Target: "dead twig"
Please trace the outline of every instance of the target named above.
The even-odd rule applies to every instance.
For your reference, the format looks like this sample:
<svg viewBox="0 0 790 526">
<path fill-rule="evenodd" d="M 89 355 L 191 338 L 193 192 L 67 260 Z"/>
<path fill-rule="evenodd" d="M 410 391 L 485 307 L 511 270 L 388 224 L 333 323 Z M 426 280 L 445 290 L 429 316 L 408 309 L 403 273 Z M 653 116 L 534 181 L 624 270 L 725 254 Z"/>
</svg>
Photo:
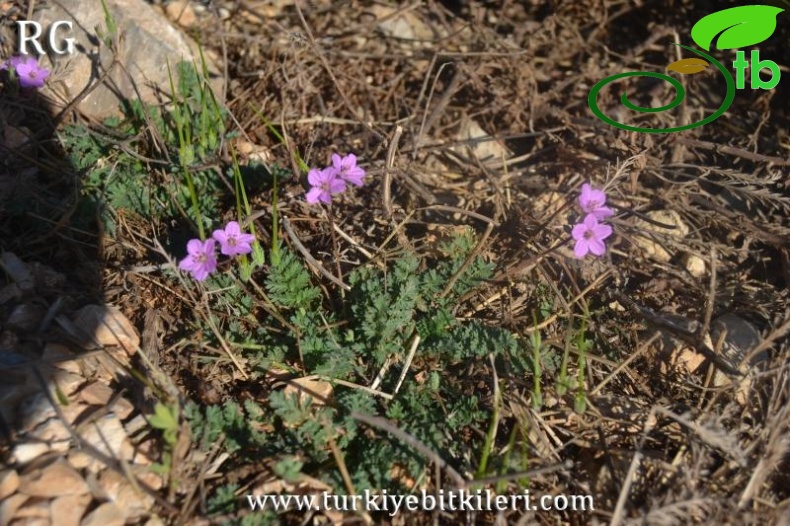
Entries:
<svg viewBox="0 0 790 526">
<path fill-rule="evenodd" d="M 347 291 L 351 291 L 351 287 L 322 267 L 324 266 L 314 258 L 298 238 L 292 228 L 289 220 L 285 215 L 281 215 L 281 220 L 284 227 L 294 245 L 312 267 L 331 281 L 340 287 Z"/>
</svg>

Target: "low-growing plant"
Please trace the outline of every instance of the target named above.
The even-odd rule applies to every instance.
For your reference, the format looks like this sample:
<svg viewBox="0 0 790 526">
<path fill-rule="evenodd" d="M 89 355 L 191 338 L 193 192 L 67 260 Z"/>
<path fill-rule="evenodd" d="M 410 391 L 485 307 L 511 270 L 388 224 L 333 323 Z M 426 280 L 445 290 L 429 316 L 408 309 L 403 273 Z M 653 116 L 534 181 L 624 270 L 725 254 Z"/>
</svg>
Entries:
<svg viewBox="0 0 790 526">
<path fill-rule="evenodd" d="M 259 378 L 274 363 L 288 362 L 300 375 L 317 375 L 330 381 L 337 380 L 332 401 L 304 400 L 284 390 L 273 390 L 263 403 L 246 402 L 243 407 L 233 402 L 202 408 L 190 405 L 184 410 L 197 442 L 207 447 L 223 435 L 228 452 L 244 451 L 245 455 L 297 456 L 303 463 L 298 469 L 326 480 L 340 490 L 344 485 L 340 474 L 333 466 L 332 443 L 341 451 L 355 489 L 403 488 L 424 475 L 428 460 L 406 443 L 379 429 L 370 429 L 353 417 L 359 413 L 382 417 L 468 472 L 475 472 L 476 452 L 486 439 L 476 431 L 487 427 L 490 421 L 490 403 L 481 396 L 476 381 L 466 377 L 470 371 L 489 367 L 489 356 L 524 374 L 526 348 L 513 333 L 477 321 L 461 322 L 452 313 L 462 295 L 492 275 L 493 266 L 479 257 L 464 265 L 476 244 L 473 235 L 460 235 L 442 247 L 447 257 L 424 271 L 417 256 L 404 254 L 383 269 L 370 264 L 357 268 L 347 276 L 351 288 L 340 307 L 329 311 L 305 266 L 294 254 L 283 248 L 279 262 L 272 265 L 264 281 L 268 299 L 287 323 L 284 328 L 274 317 L 259 318 L 254 337 L 231 334 L 229 340 L 242 341 L 249 359 L 258 369 Z M 416 337 L 420 343 L 411 363 L 407 363 L 407 354 Z M 441 294 L 451 278 L 456 282 L 446 295 Z M 277 327 L 277 331 L 263 330 L 263 326 Z M 211 288 L 213 276 L 206 282 Z"/>
<path fill-rule="evenodd" d="M 206 76 L 190 63 L 181 61 L 176 68 L 178 81 L 173 83 L 173 102 L 168 106 L 147 106 L 138 101 L 126 101 L 122 107 L 123 118 L 109 118 L 97 130 L 78 125 L 66 126 L 59 137 L 74 167 L 83 173 L 83 195 L 98 208 L 105 227 L 112 235 L 115 229 L 117 211 L 125 209 L 144 217 L 153 217 L 164 220 L 189 216 L 201 232 L 216 218 L 220 186 L 219 173 L 208 166 L 216 157 L 220 143 L 225 134 L 225 110 L 220 107 L 207 83 Z"/>
</svg>

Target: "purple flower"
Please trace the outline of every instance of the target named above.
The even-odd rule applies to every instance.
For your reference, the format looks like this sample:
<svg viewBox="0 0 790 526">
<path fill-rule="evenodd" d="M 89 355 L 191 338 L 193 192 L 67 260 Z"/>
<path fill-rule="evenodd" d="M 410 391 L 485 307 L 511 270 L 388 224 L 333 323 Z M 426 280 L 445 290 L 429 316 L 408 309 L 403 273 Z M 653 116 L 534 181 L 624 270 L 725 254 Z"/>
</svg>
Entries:
<svg viewBox="0 0 790 526">
<path fill-rule="evenodd" d="M 575 225 L 572 231 L 572 235 L 576 242 L 574 250 L 576 257 L 582 258 L 589 252 L 596 256 L 600 256 L 604 254 L 605 248 L 604 240 L 612 234 L 612 227 L 606 224 L 600 223 L 594 214 L 592 213 L 586 215 L 583 222 Z"/>
<path fill-rule="evenodd" d="M 32 56 L 22 57 L 24 56 L 17 56 L 9 59 L 3 64 L 2 69 L 6 69 L 10 66 L 14 69 L 19 80 L 20 86 L 24 88 L 33 87 L 38 88 L 43 87 L 45 81 L 50 74 L 49 70 L 40 66 L 36 58 Z"/>
<path fill-rule="evenodd" d="M 179 263 L 179 269 L 191 272 L 194 278 L 199 281 L 205 280 L 216 268 L 217 264 L 215 256 L 215 240 L 211 238 L 204 241 L 197 239 L 190 240 L 187 245 L 188 256 Z"/>
<path fill-rule="evenodd" d="M 332 154 L 332 164 L 337 173 L 340 178 L 347 182 L 361 187 L 364 183 L 363 179 L 365 175 L 365 170 L 356 165 L 356 157 L 353 153 L 341 158 L 339 154 Z"/>
<path fill-rule="evenodd" d="M 306 194 L 307 203 L 314 204 L 320 201 L 326 204 L 330 204 L 332 195 L 343 192 L 346 188 L 346 181 L 338 177 L 338 174 L 334 167 L 329 167 L 322 170 L 316 169 L 311 169 L 308 174 L 308 181 L 312 187 Z"/>
<path fill-rule="evenodd" d="M 239 224 L 235 221 L 231 221 L 226 226 L 224 230 L 215 230 L 212 237 L 221 245 L 221 253 L 228 256 L 234 256 L 242 254 L 247 254 L 253 251 L 251 244 L 256 239 L 252 234 L 242 233 Z"/>
<path fill-rule="evenodd" d="M 605 192 L 601 190 L 592 189 L 588 183 L 582 184 L 582 191 L 579 197 L 579 202 L 580 206 L 585 213 L 594 215 L 597 220 L 601 221 L 610 216 L 613 215 L 613 211 L 604 205 L 607 198 Z"/>
<path fill-rule="evenodd" d="M 10 58 L 4 62 L 0 66 L 0 70 L 6 70 L 9 66 L 16 69 L 18 65 L 24 61 L 24 56 L 15 56 Z"/>
</svg>

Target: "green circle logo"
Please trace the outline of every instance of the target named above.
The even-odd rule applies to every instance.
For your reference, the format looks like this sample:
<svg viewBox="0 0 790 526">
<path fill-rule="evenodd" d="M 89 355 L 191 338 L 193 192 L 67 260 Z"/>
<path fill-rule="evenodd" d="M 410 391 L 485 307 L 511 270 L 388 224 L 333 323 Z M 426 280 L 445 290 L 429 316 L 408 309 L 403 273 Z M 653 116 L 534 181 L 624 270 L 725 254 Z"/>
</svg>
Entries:
<svg viewBox="0 0 790 526">
<path fill-rule="evenodd" d="M 595 84 L 588 95 L 588 104 L 593 113 L 601 120 L 611 125 L 624 130 L 648 133 L 666 133 L 682 131 L 705 125 L 720 117 L 729 107 L 734 100 L 736 87 L 734 79 L 727 69 L 719 62 L 708 54 L 681 44 L 672 43 L 709 60 L 724 76 L 727 86 L 727 93 L 721 105 L 716 112 L 700 121 L 681 126 L 661 129 L 657 128 L 648 128 L 629 125 L 618 122 L 604 114 L 597 105 L 597 95 L 607 84 L 624 78 L 642 76 L 656 78 L 669 82 L 674 88 L 676 92 L 675 98 L 668 104 L 654 108 L 647 108 L 633 104 L 628 98 L 626 91 L 621 94 L 621 103 L 628 109 L 642 113 L 654 113 L 671 110 L 676 107 L 684 100 L 686 91 L 680 82 L 667 74 L 652 72 L 626 72 L 608 77 Z"/>
</svg>

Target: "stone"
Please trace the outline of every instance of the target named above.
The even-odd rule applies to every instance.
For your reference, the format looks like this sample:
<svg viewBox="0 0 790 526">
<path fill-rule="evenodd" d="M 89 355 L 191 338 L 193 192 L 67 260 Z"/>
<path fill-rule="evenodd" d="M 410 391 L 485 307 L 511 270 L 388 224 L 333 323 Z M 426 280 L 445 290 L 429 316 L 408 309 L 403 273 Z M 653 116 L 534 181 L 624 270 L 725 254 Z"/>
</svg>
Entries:
<svg viewBox="0 0 790 526">
<path fill-rule="evenodd" d="M 683 255 L 682 262 L 686 270 L 695 278 L 702 278 L 706 273 L 707 269 L 705 260 L 696 255 L 687 253 Z"/>
<path fill-rule="evenodd" d="M 660 238 L 668 236 L 676 237 L 680 239 L 688 235 L 689 229 L 687 225 L 683 222 L 679 214 L 673 210 L 656 210 L 647 212 L 647 216 L 654 221 L 674 228 L 665 228 L 655 224 L 636 218 L 634 225 L 644 232 L 634 236 L 635 244 L 642 248 L 647 256 L 656 261 L 665 263 L 670 261 L 673 256 L 667 249 L 668 245 Z M 658 234 L 655 238 L 651 233 Z"/>
<path fill-rule="evenodd" d="M 164 486 L 164 482 L 161 475 L 154 472 L 147 468 L 135 474 L 137 479 L 146 484 L 151 488 L 156 491 L 160 490 Z"/>
<path fill-rule="evenodd" d="M 74 323 L 85 335 L 92 336 L 96 343 L 103 347 L 121 346 L 129 355 L 135 354 L 140 344 L 140 338 L 131 322 L 115 306 L 105 305 L 87 305 L 77 312 L 74 319 Z M 90 340 L 85 344 L 90 345 Z"/>
<path fill-rule="evenodd" d="M 439 25 L 429 26 L 417 15 L 411 11 L 389 6 L 373 5 L 369 10 L 377 19 L 377 27 L 388 36 L 399 40 L 404 49 L 412 48 L 421 48 L 430 46 L 434 41 L 446 36 L 446 31 Z"/>
<path fill-rule="evenodd" d="M 50 504 L 51 521 L 52 526 L 79 526 L 82 519 L 92 499 L 92 495 L 87 494 L 83 495 L 69 495 L 56 498 Z"/>
<path fill-rule="evenodd" d="M 5 469 L 0 472 L 0 501 L 4 500 L 16 492 L 20 483 L 20 479 L 17 472 L 11 469 Z"/>
<path fill-rule="evenodd" d="M 197 45 L 166 19 L 164 14 L 143 0 L 107 0 L 106 4 L 121 35 L 117 64 L 113 65 L 113 55 L 101 35 L 108 36 L 104 13 L 99 3 L 76 0 L 62 0 L 46 4 L 35 11 L 33 19 L 47 28 L 57 21 L 72 21 L 72 29 L 67 33 L 65 27 L 60 27 L 59 36 L 74 39 L 74 53 L 58 55 L 50 52 L 50 58 L 54 58 L 53 73 L 42 91 L 61 109 L 87 92 L 76 107 L 89 117 L 100 121 L 112 116 L 122 116 L 120 97 L 131 100 L 141 99 L 148 103 L 157 103 L 157 89 L 169 93 L 168 62 L 173 73 L 181 60 L 196 63 L 200 68 L 200 57 Z M 111 68 L 103 84 L 98 84 L 107 68 Z M 207 64 L 215 76 L 217 68 L 212 64 Z M 66 47 L 58 41 L 58 47 Z M 218 93 L 219 84 L 214 89 Z"/>
<path fill-rule="evenodd" d="M 741 362 L 745 359 L 749 352 L 761 342 L 761 337 L 758 329 L 751 323 L 732 313 L 727 313 L 712 321 L 710 332 L 714 345 L 722 344 L 719 352 L 734 368 L 738 368 Z M 751 358 L 750 362 L 745 365 L 747 374 L 737 382 L 735 400 L 742 405 L 746 405 L 753 379 L 750 373 L 752 369 L 760 369 L 769 359 L 768 351 L 762 351 Z M 721 371 L 717 370 L 714 379 L 714 385 L 718 387 L 727 386 L 732 383 L 731 378 Z"/>
<path fill-rule="evenodd" d="M 163 520 L 157 516 L 155 515 L 151 517 L 150 517 L 146 523 L 145 522 L 145 526 L 165 526 Z"/>
<path fill-rule="evenodd" d="M 306 404 L 309 399 L 314 407 L 324 406 L 326 400 L 330 399 L 332 395 L 333 389 L 331 384 L 323 380 L 319 380 L 309 376 L 294 379 L 289 381 L 283 392 L 287 396 L 297 395 L 300 404 Z"/>
<path fill-rule="evenodd" d="M 154 503 L 154 498 L 141 490 L 139 491 L 135 490 L 126 478 L 113 470 L 105 469 L 98 478 L 98 485 L 103 491 L 107 499 L 115 504 L 127 514 L 127 518 L 135 519 L 141 516 L 151 509 Z"/>
<path fill-rule="evenodd" d="M 164 8 L 166 14 L 170 20 L 183 27 L 188 28 L 193 26 L 197 23 L 197 19 L 195 11 L 190 0 L 176 0 L 168 3 Z"/>
<path fill-rule="evenodd" d="M 34 499 L 29 499 L 26 504 L 18 509 L 15 516 L 15 522 L 18 522 L 20 526 L 36 526 L 40 525 L 45 526 L 50 526 L 50 514 L 48 502 Z"/>
<path fill-rule="evenodd" d="M 109 413 L 103 417 L 80 428 L 80 433 L 84 441 L 91 445 L 104 455 L 125 460 L 131 460 L 134 454 L 134 450 L 120 421 L 114 413 Z M 103 464 L 88 453 L 74 449 L 69 452 L 69 462 L 76 467 L 81 468 L 87 467 L 90 471 L 97 471 Z"/>
<path fill-rule="evenodd" d="M 31 274 L 27 266 L 15 253 L 5 251 L 0 256 L 0 265 L 3 269 L 22 292 L 29 292 L 33 290 L 35 283 Z"/>
<path fill-rule="evenodd" d="M 124 526 L 126 517 L 125 513 L 114 503 L 108 502 L 100 505 L 94 510 L 82 521 L 81 526 Z"/>
<path fill-rule="evenodd" d="M 507 159 L 511 157 L 512 153 L 506 148 L 504 144 L 487 132 L 475 121 L 468 117 L 464 117 L 459 131 L 458 140 L 464 144 L 451 148 L 464 157 L 469 157 L 467 146 L 471 149 L 483 165 L 495 170 L 502 167 Z"/>
<path fill-rule="evenodd" d="M 6 321 L 5 326 L 11 329 L 28 332 L 32 332 L 38 327 L 46 312 L 43 306 L 32 303 L 25 303 L 16 306 Z"/>
<path fill-rule="evenodd" d="M 46 444 L 38 442 L 16 444 L 10 456 L 10 462 L 22 465 L 26 464 L 31 461 L 50 451 L 50 446 Z"/>
<path fill-rule="evenodd" d="M 86 403 L 90 405 L 97 405 L 104 406 L 108 404 L 114 393 L 112 389 L 107 384 L 98 381 L 94 381 L 82 389 L 79 394 L 80 398 Z"/>
<path fill-rule="evenodd" d="M 18 493 L 0 501 L 0 524 L 10 524 L 17 511 L 30 497 Z"/>
<path fill-rule="evenodd" d="M 21 401 L 18 408 L 20 429 L 26 432 L 27 442 L 20 441 L 14 445 L 11 454 L 12 461 L 21 464 L 25 464 L 45 453 L 52 451 L 65 451 L 69 449 L 71 441 L 71 435 L 52 406 L 47 396 L 43 392 L 38 392 L 33 395 Z M 60 407 L 62 415 L 69 423 L 73 423 L 86 406 L 78 404 L 71 404 Z"/>
<path fill-rule="evenodd" d="M 33 497 L 47 497 L 51 498 L 69 495 L 84 495 L 89 493 L 89 487 L 80 474 L 66 462 L 62 460 L 58 460 L 23 477 L 18 491 L 21 494 Z"/>
<path fill-rule="evenodd" d="M 45 345 L 41 361 L 50 364 L 53 368 L 79 375 L 82 373 L 78 362 L 79 356 L 72 352 L 67 346 L 58 343 L 50 342 Z"/>
</svg>

